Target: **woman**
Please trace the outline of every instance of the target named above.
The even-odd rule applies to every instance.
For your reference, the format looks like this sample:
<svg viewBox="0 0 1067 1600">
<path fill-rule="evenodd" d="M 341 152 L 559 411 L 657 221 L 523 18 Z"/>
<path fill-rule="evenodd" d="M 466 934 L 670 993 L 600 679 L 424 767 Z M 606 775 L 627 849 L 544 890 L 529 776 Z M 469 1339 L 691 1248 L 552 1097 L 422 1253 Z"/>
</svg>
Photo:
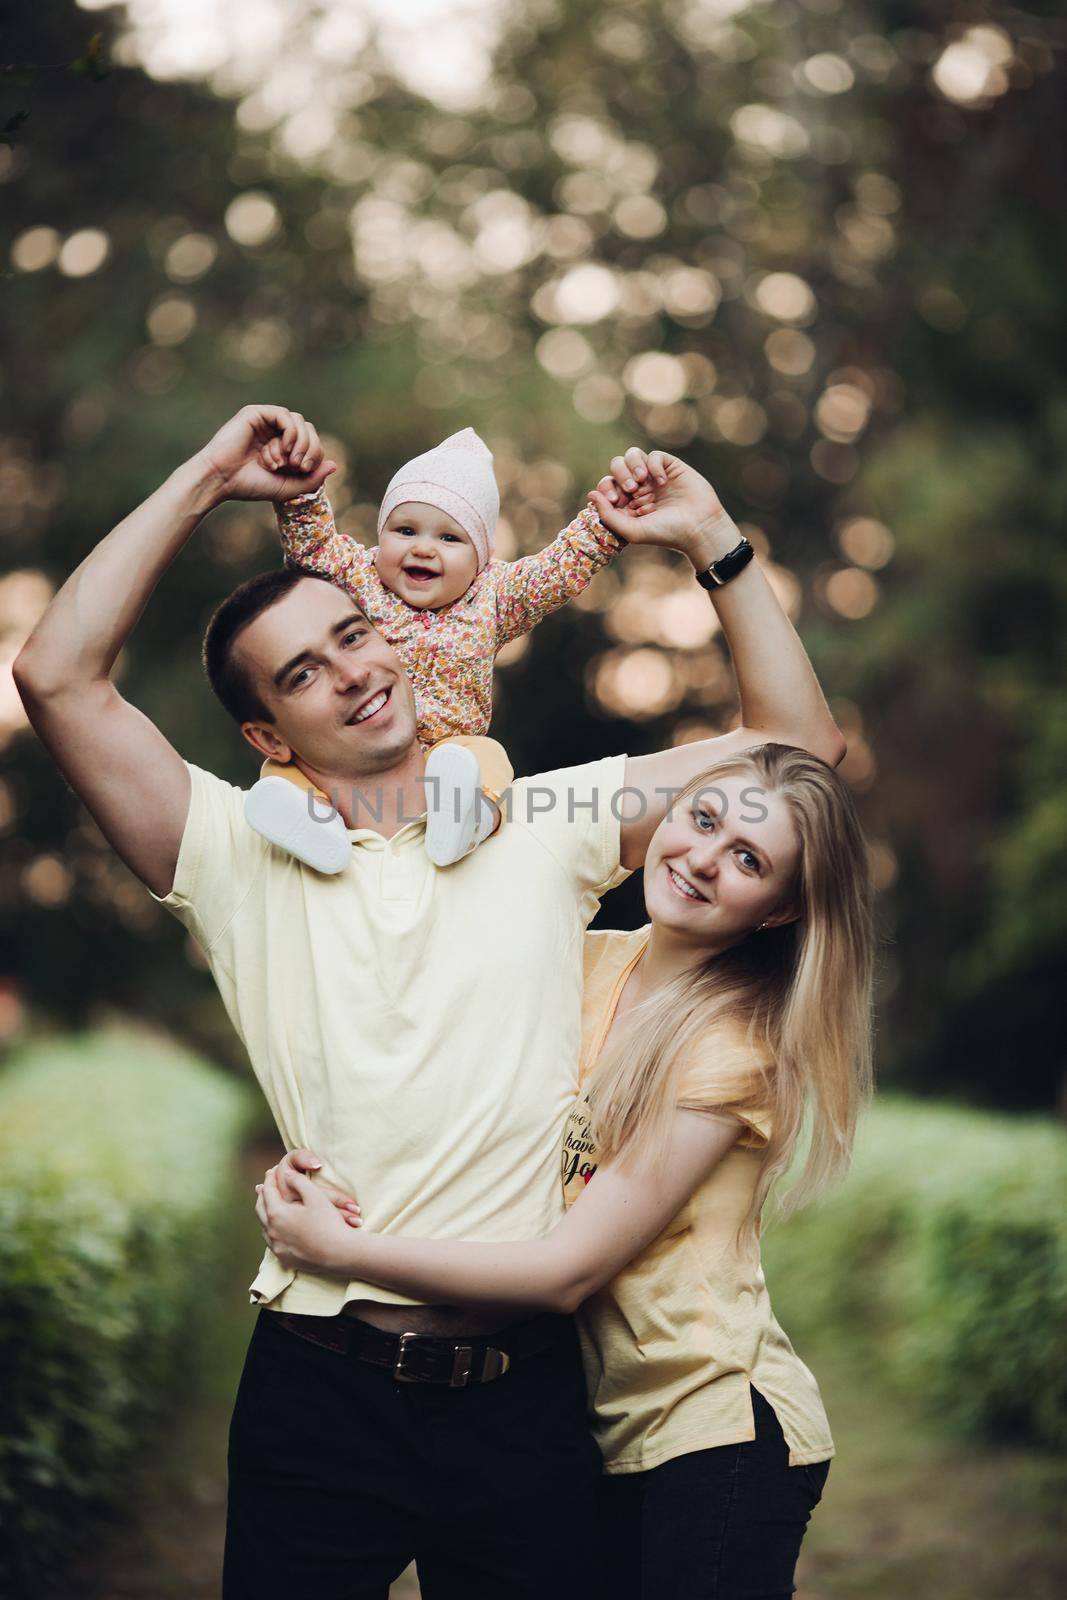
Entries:
<svg viewBox="0 0 1067 1600">
<path fill-rule="evenodd" d="M 811 1130 L 788 1204 L 806 1201 L 844 1171 L 869 1077 L 869 1006 L 872 940 L 865 846 L 847 787 L 830 767 L 797 749 L 766 744 L 715 764 L 682 795 L 653 837 L 645 865 L 646 929 L 587 934 L 582 1090 L 566 1132 L 563 1165 L 567 1215 L 546 1238 L 509 1244 L 427 1241 L 353 1231 L 319 1186 L 291 1173 L 302 1200 L 285 1201 L 272 1168 L 256 1206 L 268 1244 L 279 1257 L 430 1301 L 577 1310 L 595 1433 L 604 1458 L 604 1592 L 617 1600 L 790 1595 L 801 1538 L 824 1483 L 833 1447 L 816 1385 L 772 1315 L 759 1263 L 758 1219 L 769 1188 L 798 1157 L 802 1128 Z"/>
</svg>

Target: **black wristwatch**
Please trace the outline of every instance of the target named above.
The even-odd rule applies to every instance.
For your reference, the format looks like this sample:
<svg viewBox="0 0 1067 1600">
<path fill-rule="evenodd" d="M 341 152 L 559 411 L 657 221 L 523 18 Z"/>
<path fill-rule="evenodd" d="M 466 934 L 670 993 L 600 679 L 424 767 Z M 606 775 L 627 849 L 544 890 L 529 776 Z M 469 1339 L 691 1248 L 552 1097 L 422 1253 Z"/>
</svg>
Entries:
<svg viewBox="0 0 1067 1600">
<path fill-rule="evenodd" d="M 729 552 L 710 565 L 707 569 L 696 574 L 697 582 L 710 591 L 725 584 L 735 577 L 744 569 L 754 556 L 753 546 L 743 535 L 739 543 Z"/>
</svg>

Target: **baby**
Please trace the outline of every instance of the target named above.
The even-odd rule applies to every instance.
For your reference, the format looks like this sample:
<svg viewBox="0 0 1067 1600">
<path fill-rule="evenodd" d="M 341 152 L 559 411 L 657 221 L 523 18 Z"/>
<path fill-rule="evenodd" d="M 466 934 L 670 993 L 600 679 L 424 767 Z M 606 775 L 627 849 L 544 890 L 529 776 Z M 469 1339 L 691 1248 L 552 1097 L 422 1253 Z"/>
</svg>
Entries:
<svg viewBox="0 0 1067 1600">
<path fill-rule="evenodd" d="M 514 776 L 501 745 L 485 737 L 492 711 L 492 677 L 496 653 L 579 593 L 623 545 L 588 506 L 542 552 L 510 562 L 491 558 L 500 502 L 489 450 L 473 429 L 466 428 L 401 467 L 389 484 L 378 514 L 378 544 L 373 550 L 338 532 L 323 488 L 277 507 L 285 559 L 344 587 L 401 658 L 414 688 L 418 741 L 427 752 L 427 852 L 439 867 L 455 862 L 496 831 L 502 817 L 495 802 Z M 246 818 L 258 832 L 322 872 L 341 872 L 351 853 L 346 824 L 322 796 L 332 815 L 321 817 L 306 792 L 313 787 L 296 766 L 267 762 L 246 800 Z M 263 464 L 276 469 L 282 465 L 279 446 L 264 446 Z"/>
</svg>

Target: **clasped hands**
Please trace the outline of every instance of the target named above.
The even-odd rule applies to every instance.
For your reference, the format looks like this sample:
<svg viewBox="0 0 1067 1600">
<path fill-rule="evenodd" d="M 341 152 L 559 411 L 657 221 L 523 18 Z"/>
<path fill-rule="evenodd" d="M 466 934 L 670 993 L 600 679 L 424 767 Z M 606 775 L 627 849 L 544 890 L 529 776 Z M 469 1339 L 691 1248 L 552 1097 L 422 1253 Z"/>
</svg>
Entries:
<svg viewBox="0 0 1067 1600">
<path fill-rule="evenodd" d="M 310 1149 L 297 1148 L 265 1173 L 262 1183 L 256 1184 L 255 1211 L 266 1243 L 283 1266 L 347 1276 L 353 1264 L 353 1230 L 362 1227 L 362 1212 L 356 1200 L 335 1186 L 309 1176 L 321 1170 L 321 1162 Z"/>
</svg>

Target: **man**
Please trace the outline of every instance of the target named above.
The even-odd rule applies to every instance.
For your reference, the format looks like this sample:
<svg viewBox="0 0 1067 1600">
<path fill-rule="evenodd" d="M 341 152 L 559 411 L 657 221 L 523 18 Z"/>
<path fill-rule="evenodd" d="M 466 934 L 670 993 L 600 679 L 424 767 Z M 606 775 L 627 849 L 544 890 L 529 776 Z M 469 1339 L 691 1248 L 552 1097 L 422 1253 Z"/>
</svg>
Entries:
<svg viewBox="0 0 1067 1600">
<path fill-rule="evenodd" d="M 280 407 L 248 406 L 100 544 L 60 590 L 15 663 L 15 678 L 36 731 L 119 855 L 197 937 L 288 1147 L 309 1146 L 324 1157 L 323 1178 L 359 1197 L 370 1227 L 431 1237 L 522 1238 L 543 1232 L 559 1217 L 558 1154 L 562 1125 L 576 1088 L 582 935 L 604 889 L 637 866 L 672 796 L 718 756 L 768 739 L 794 744 L 835 763 L 844 749 L 801 646 L 760 571 L 704 479 L 670 457 L 656 458 L 653 514 L 630 514 L 630 496 L 649 475 L 638 452 L 615 459 L 595 498 L 601 517 L 623 537 L 674 546 L 704 572 L 736 661 L 742 726 L 721 737 L 633 760 L 618 757 L 516 783 L 508 823 L 497 838 L 446 872 L 431 867 L 422 849 L 423 773 L 410 688 L 398 658 L 343 592 L 321 579 L 282 571 L 243 584 L 215 613 L 204 651 L 214 687 L 257 753 L 296 764 L 318 788 L 333 794 L 351 835 L 352 863 L 335 878 L 322 877 L 268 844 L 244 823 L 242 792 L 184 762 L 158 728 L 119 695 L 108 674 L 160 577 L 210 509 L 228 499 L 284 499 L 319 486 L 331 468 L 311 426 Z M 567 1320 L 545 1317 L 508 1327 L 503 1311 L 402 1305 L 391 1293 L 286 1270 L 269 1253 L 251 1291 L 261 1305 L 233 1417 L 225 1595 L 381 1599 L 413 1556 L 426 1597 L 544 1597 L 589 1543 L 597 1462 L 586 1434 L 578 1353 Z M 276 438 L 289 471 L 267 471 L 258 452 Z"/>
</svg>

